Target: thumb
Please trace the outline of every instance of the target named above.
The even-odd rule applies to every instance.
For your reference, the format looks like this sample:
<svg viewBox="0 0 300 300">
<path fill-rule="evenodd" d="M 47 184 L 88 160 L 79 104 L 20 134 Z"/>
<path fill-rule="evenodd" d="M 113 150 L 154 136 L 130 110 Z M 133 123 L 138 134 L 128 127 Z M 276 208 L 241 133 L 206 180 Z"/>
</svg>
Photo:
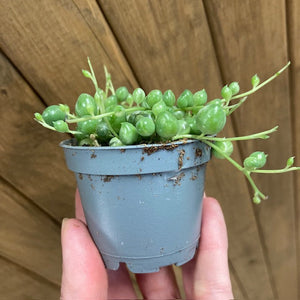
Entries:
<svg viewBox="0 0 300 300">
<path fill-rule="evenodd" d="M 222 211 L 218 202 L 213 198 L 204 197 L 203 202 L 203 212 L 201 234 L 199 247 L 198 251 L 193 260 L 183 266 L 183 270 L 184 282 L 188 299 L 189 298 L 196 299 L 215 299 L 233 299 L 228 264 L 228 257 L 227 253 L 228 245 L 226 227 Z"/>
<path fill-rule="evenodd" d="M 107 299 L 107 287 L 108 287 L 106 271 L 100 255 L 96 247 L 91 238 L 86 226 L 80 221 L 76 219 L 63 219 L 61 238 L 62 246 L 63 268 L 61 292 L 61 299 L 65 300 L 100 299 Z"/>
</svg>

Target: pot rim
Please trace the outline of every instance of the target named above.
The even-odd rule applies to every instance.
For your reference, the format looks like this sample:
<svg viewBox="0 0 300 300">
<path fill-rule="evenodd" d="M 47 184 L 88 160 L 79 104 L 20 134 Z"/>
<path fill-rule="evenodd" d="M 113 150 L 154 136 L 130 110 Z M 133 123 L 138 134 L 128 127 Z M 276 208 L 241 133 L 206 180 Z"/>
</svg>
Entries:
<svg viewBox="0 0 300 300">
<path fill-rule="evenodd" d="M 76 140 L 75 138 L 71 138 L 71 139 L 64 140 L 59 143 L 59 146 L 63 148 L 78 150 L 84 150 L 82 149 L 91 150 L 101 149 L 104 150 L 119 150 L 119 151 L 123 149 L 140 149 L 154 147 L 159 147 L 164 146 L 169 147 L 167 146 L 175 145 L 188 144 L 196 142 L 202 143 L 201 141 L 194 139 L 182 140 L 178 140 L 173 142 L 165 143 L 145 144 L 130 145 L 118 146 L 115 147 L 111 146 L 98 146 L 100 147 L 94 146 L 81 146 L 71 145 L 74 144 Z"/>
</svg>

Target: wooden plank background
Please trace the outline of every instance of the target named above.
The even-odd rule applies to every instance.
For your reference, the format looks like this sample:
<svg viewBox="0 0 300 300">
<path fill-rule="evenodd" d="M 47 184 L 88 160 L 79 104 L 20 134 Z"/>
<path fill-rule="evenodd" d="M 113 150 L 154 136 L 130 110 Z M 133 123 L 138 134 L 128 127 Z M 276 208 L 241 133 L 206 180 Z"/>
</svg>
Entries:
<svg viewBox="0 0 300 300">
<path fill-rule="evenodd" d="M 65 136 L 50 132 L 37 125 L 32 118 L 34 111 L 42 111 L 46 105 L 57 103 L 73 104 L 81 92 L 92 92 L 92 86 L 81 74 L 81 69 L 87 68 L 86 57 L 91 57 L 99 82 L 104 80 L 102 65 L 106 64 L 111 72 L 115 86 L 126 85 L 130 91 L 139 85 L 148 92 L 152 89 L 171 89 L 178 95 L 185 87 L 195 91 L 205 87 L 210 98 L 219 97 L 221 86 L 237 79 L 244 91 L 250 87 L 249 80 L 256 72 L 263 80 L 279 69 L 290 59 L 292 66 L 274 82 L 250 98 L 244 106 L 232 116 L 223 135 L 246 134 L 280 125 L 279 131 L 268 141 L 252 141 L 237 145 L 234 158 L 239 161 L 257 148 L 269 153 L 269 168 L 284 167 L 287 157 L 300 153 L 300 104 L 298 98 L 300 94 L 300 45 L 299 26 L 300 2 L 296 0 L 227 0 L 54 0 L 0 1 L 1 26 L 0 31 L 0 101 L 1 143 L 0 220 L 0 291 L 4 298 L 58 298 L 61 268 L 60 239 L 60 223 L 63 217 L 73 217 L 75 183 L 73 175 L 66 168 L 61 150 L 57 145 Z M 228 229 L 229 241 L 229 262 L 235 297 L 239 299 L 300 299 L 298 288 L 300 281 L 300 224 L 298 220 L 300 212 L 300 176 L 295 174 L 257 177 L 260 185 L 270 198 L 259 206 L 251 204 L 252 192 L 244 178 L 226 162 L 211 160 L 207 174 L 207 193 L 217 198 L 222 205 Z M 300 166 L 300 156 L 295 158 Z"/>
</svg>

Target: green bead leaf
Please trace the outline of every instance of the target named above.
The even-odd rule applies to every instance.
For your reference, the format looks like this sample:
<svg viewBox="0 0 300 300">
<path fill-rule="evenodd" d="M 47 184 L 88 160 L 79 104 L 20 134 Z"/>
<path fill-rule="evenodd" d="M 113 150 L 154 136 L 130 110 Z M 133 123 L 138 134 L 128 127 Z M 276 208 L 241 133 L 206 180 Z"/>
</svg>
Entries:
<svg viewBox="0 0 300 300">
<path fill-rule="evenodd" d="M 253 198 L 253 202 L 256 204 L 260 204 L 261 202 L 261 200 L 259 196 L 255 195 Z"/>
<path fill-rule="evenodd" d="M 132 95 L 133 94 L 128 94 L 126 98 L 126 101 L 130 107 L 133 105 L 134 99 Z"/>
<path fill-rule="evenodd" d="M 41 114 L 36 112 L 34 115 L 36 120 L 43 122 L 44 121 L 42 115 Z"/>
<path fill-rule="evenodd" d="M 291 167 L 294 163 L 294 156 L 289 158 L 288 159 L 286 165 L 287 168 Z"/>
<path fill-rule="evenodd" d="M 193 102 L 194 106 L 200 106 L 204 105 L 207 101 L 207 94 L 205 90 L 206 89 L 202 89 L 202 90 L 196 92 L 193 96 L 193 100 L 194 100 Z"/>
<path fill-rule="evenodd" d="M 232 93 L 232 95 L 235 95 L 239 93 L 240 89 L 239 83 L 237 82 L 232 82 L 231 84 L 230 82 L 229 88 L 231 89 Z"/>
<path fill-rule="evenodd" d="M 222 97 L 227 101 L 229 101 L 231 99 L 232 95 L 232 90 L 226 85 L 222 88 L 221 93 Z"/>
<path fill-rule="evenodd" d="M 251 81 L 253 88 L 257 87 L 259 85 L 260 81 L 260 79 L 257 75 L 256 73 L 251 79 Z"/>
<path fill-rule="evenodd" d="M 70 113 L 70 109 L 68 105 L 64 104 L 59 104 L 59 109 L 60 107 L 61 111 L 65 112 L 66 114 Z"/>
<path fill-rule="evenodd" d="M 142 102 L 145 98 L 145 94 L 144 90 L 140 88 L 136 88 L 133 92 L 133 96 L 134 102 L 138 104 L 142 103 Z"/>
<path fill-rule="evenodd" d="M 53 125 L 56 130 L 57 131 L 63 133 L 64 133 L 69 131 L 68 124 L 65 122 L 61 120 L 57 120 L 59 121 L 55 121 L 54 120 Z"/>
<path fill-rule="evenodd" d="M 223 159 L 225 158 L 223 154 L 227 154 L 225 155 L 230 156 L 232 154 L 234 147 L 233 149 L 233 145 L 231 141 L 223 140 L 225 141 L 217 141 L 215 142 L 215 146 L 217 146 L 220 150 L 220 152 L 219 152 L 214 149 L 213 148 L 212 153 L 216 158 Z"/>
<path fill-rule="evenodd" d="M 113 137 L 109 142 L 109 146 L 113 147 L 124 146 L 124 145 L 121 141 L 121 140 L 116 137 Z"/>
<path fill-rule="evenodd" d="M 82 74 L 87 78 L 91 79 L 92 78 L 92 74 L 88 71 L 86 70 L 82 70 Z"/>
</svg>

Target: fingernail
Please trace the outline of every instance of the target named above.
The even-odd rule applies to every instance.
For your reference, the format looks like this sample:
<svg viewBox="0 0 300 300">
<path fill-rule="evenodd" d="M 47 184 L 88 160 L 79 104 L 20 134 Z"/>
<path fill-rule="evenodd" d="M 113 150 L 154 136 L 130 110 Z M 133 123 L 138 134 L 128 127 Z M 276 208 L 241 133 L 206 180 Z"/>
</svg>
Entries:
<svg viewBox="0 0 300 300">
<path fill-rule="evenodd" d="M 62 221 L 62 231 L 64 228 L 67 220 L 69 220 L 69 218 L 64 218 Z"/>
</svg>

